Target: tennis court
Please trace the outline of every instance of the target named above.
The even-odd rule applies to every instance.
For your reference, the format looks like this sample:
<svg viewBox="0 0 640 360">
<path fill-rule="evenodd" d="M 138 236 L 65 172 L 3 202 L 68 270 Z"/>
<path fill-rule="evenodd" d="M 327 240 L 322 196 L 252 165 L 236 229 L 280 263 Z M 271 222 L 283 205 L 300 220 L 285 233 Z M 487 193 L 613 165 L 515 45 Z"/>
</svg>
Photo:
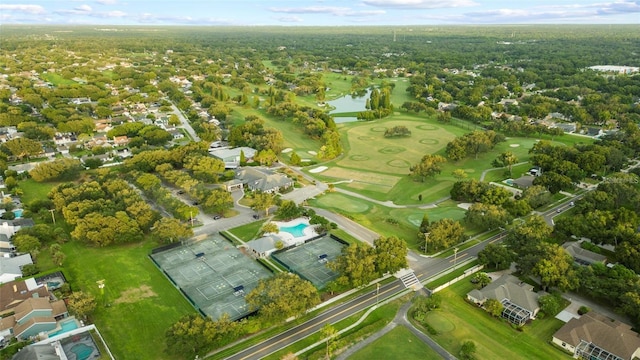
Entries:
<svg viewBox="0 0 640 360">
<path fill-rule="evenodd" d="M 322 289 L 330 282 L 336 279 L 338 274 L 327 267 L 327 263 L 341 255 L 342 251 L 346 244 L 329 236 L 324 237 L 310 241 L 294 248 L 281 252 L 275 253 L 271 255 L 274 259 L 285 266 L 290 271 L 313 283 L 317 288 Z"/>
<path fill-rule="evenodd" d="M 181 246 L 149 255 L 153 260 L 194 306 L 203 314 L 216 320 L 226 313 L 233 320 L 239 319 L 251 313 L 245 300 L 244 296 L 258 285 L 259 280 L 272 276 L 271 272 L 255 261 L 244 255 L 229 242 L 217 234 L 200 241 L 186 243 Z"/>
</svg>

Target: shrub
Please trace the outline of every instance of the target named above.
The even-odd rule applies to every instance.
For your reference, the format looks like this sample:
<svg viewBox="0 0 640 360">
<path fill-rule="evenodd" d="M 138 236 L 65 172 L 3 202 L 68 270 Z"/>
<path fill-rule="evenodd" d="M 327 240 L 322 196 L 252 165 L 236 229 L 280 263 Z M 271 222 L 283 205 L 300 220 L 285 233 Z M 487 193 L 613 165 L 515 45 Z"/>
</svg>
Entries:
<svg viewBox="0 0 640 360">
<path fill-rule="evenodd" d="M 591 310 L 589 307 L 585 306 L 581 306 L 578 310 L 578 314 L 581 315 L 583 315 L 587 313 Z"/>
</svg>

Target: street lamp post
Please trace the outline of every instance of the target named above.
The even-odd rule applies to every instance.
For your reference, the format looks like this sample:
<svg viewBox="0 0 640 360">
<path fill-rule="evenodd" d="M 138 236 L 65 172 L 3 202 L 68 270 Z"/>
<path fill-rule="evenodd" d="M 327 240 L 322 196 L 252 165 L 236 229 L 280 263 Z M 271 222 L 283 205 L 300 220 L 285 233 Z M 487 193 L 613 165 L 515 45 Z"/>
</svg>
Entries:
<svg viewBox="0 0 640 360">
<path fill-rule="evenodd" d="M 428 240 L 430 233 L 428 232 L 426 233 L 425 234 L 425 254 L 427 254 L 428 250 Z"/>
<path fill-rule="evenodd" d="M 458 247 L 454 248 L 454 266 L 453 269 L 454 267 L 454 271 L 456 267 L 457 257 L 458 248 L 456 248 Z"/>
<path fill-rule="evenodd" d="M 376 283 L 377 288 L 376 289 L 376 308 L 378 307 L 379 291 L 380 286 L 379 283 Z"/>
</svg>

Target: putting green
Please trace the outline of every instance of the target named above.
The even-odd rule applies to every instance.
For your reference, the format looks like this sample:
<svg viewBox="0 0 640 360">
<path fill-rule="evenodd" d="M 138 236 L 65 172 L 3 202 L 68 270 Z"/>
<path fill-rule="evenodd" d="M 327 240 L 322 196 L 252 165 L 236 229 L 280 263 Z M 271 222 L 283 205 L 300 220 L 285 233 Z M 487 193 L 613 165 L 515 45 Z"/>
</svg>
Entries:
<svg viewBox="0 0 640 360">
<path fill-rule="evenodd" d="M 370 130 L 370 131 L 375 132 L 384 132 L 388 129 L 387 127 L 379 126 L 377 127 L 372 127 Z"/>
<path fill-rule="evenodd" d="M 336 193 L 330 193 L 317 198 L 317 202 L 322 206 L 328 208 L 336 208 L 347 212 L 354 213 L 364 213 L 370 209 L 370 205 L 363 201 L 359 201 L 359 200 Z"/>
<path fill-rule="evenodd" d="M 387 162 L 387 165 L 398 168 L 404 168 L 408 169 L 411 165 L 408 161 L 400 159 L 395 159 Z"/>
<path fill-rule="evenodd" d="M 438 127 L 433 125 L 429 125 L 423 124 L 424 125 L 420 125 L 416 126 L 416 128 L 421 130 L 432 131 L 437 130 L 440 128 Z"/>
<path fill-rule="evenodd" d="M 423 139 L 419 140 L 419 143 L 427 145 L 434 145 L 439 144 L 439 140 L 435 139 Z"/>
<path fill-rule="evenodd" d="M 393 154 L 397 154 L 405 151 L 407 150 L 403 147 L 397 146 L 387 146 L 383 148 L 378 150 L 379 153 L 387 155 Z"/>
<path fill-rule="evenodd" d="M 432 327 L 440 334 L 450 332 L 455 329 L 455 325 L 448 319 L 442 314 L 438 311 L 430 311 L 427 315 L 426 320 L 429 324 Z"/>
<path fill-rule="evenodd" d="M 351 160 L 358 161 L 365 161 L 369 160 L 369 157 L 365 155 L 352 155 L 349 157 Z"/>
</svg>

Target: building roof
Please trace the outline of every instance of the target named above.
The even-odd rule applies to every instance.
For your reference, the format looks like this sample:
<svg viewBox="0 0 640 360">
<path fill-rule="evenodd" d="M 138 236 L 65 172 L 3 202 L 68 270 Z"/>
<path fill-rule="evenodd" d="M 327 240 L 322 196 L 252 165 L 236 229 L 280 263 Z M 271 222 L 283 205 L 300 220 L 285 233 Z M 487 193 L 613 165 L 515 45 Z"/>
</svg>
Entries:
<svg viewBox="0 0 640 360">
<path fill-rule="evenodd" d="M 533 185 L 533 181 L 535 178 L 535 176 L 529 175 L 524 175 L 519 178 L 513 180 L 513 184 L 519 187 L 519 188 L 523 188 L 525 189 L 532 186 Z"/>
<path fill-rule="evenodd" d="M 26 280 L 18 280 L 6 283 L 0 286 L 0 313 L 14 308 L 25 300 L 33 297 L 36 292 L 40 298 L 49 298 L 49 292 L 45 286 L 37 286 L 28 285 L 27 280 L 35 285 L 35 281 L 31 278 Z"/>
<path fill-rule="evenodd" d="M 32 297 L 22 302 L 17 306 L 15 308 L 15 313 L 16 321 L 20 322 L 24 317 L 37 310 L 47 310 L 52 311 L 52 307 L 50 303 L 48 298 Z"/>
<path fill-rule="evenodd" d="M 21 269 L 22 265 L 33 264 L 30 254 L 24 254 L 17 256 L 8 258 L 0 257 L 0 276 L 4 274 L 15 274 L 22 275 Z"/>
<path fill-rule="evenodd" d="M 22 348 L 11 360 L 31 360 L 35 359 L 40 360 L 60 360 L 61 358 L 56 353 L 56 349 L 52 346 L 48 344 L 35 344 Z"/>
<path fill-rule="evenodd" d="M 266 192 L 283 187 L 291 186 L 293 181 L 285 175 L 265 168 L 257 167 L 242 167 L 244 168 L 237 168 L 235 177 L 243 183 L 250 187 L 253 190 L 257 190 Z"/>
<path fill-rule="evenodd" d="M 512 303 L 517 305 L 524 309 L 529 311 L 534 315 L 539 307 L 538 302 L 538 294 L 534 292 L 532 286 L 521 281 L 518 278 L 511 275 L 504 275 L 502 276 L 480 290 L 475 289 L 468 293 L 468 295 L 479 301 L 484 301 L 488 299 L 494 299 L 500 301 L 507 299 Z"/>
<path fill-rule="evenodd" d="M 269 235 L 247 242 L 247 245 L 252 249 L 259 253 L 266 253 L 275 249 L 277 249 L 275 245 L 277 241 L 282 241 L 278 236 Z"/>
<path fill-rule="evenodd" d="M 579 242 L 567 242 L 561 246 L 579 263 L 585 263 L 586 265 L 598 262 L 603 263 L 607 260 L 606 256 L 596 253 L 586 249 L 581 248 Z"/>
<path fill-rule="evenodd" d="M 603 349 L 624 359 L 632 359 L 633 354 L 640 348 L 640 337 L 638 333 L 632 331 L 630 326 L 616 320 L 612 320 L 596 312 L 592 311 L 582 315 L 579 319 L 573 318 L 568 322 L 553 335 L 556 338 L 575 347 L 582 341 L 591 343 Z"/>
</svg>

